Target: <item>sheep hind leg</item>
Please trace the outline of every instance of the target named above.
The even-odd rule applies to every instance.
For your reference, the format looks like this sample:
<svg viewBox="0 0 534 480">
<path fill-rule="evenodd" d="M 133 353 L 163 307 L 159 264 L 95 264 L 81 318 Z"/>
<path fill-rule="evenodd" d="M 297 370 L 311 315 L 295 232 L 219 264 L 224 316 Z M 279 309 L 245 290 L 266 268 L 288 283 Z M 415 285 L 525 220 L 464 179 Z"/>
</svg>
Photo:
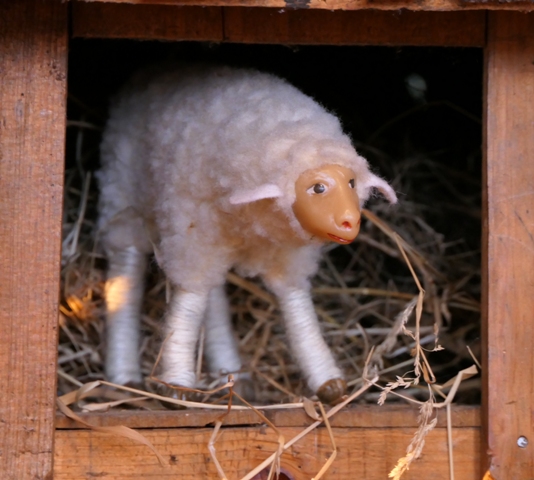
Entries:
<svg viewBox="0 0 534 480">
<path fill-rule="evenodd" d="M 236 383 L 235 390 L 240 394 L 250 399 L 253 391 L 249 373 L 238 373 L 242 365 L 237 343 L 233 330 L 229 305 L 224 286 L 219 286 L 211 289 L 208 300 L 208 306 L 205 317 L 205 340 L 204 349 L 210 373 L 221 377 L 221 382 L 226 383 L 228 373 L 233 373 Z"/>
<path fill-rule="evenodd" d="M 127 384 L 139 386 L 142 382 L 139 353 L 140 333 L 140 310 L 143 296 L 146 261 L 146 255 L 134 247 L 129 247 L 123 250 L 112 252 L 109 256 L 108 277 L 105 287 L 106 313 L 107 345 L 105 367 L 107 377 L 111 382 L 123 385 Z"/>
<path fill-rule="evenodd" d="M 346 383 L 343 379 L 342 372 L 337 366 L 330 350 L 323 338 L 310 294 L 306 289 L 289 289 L 278 294 L 279 302 L 285 322 L 291 349 L 304 374 L 311 389 L 316 392 L 320 400 L 328 404 L 336 403 L 346 393 Z"/>
</svg>

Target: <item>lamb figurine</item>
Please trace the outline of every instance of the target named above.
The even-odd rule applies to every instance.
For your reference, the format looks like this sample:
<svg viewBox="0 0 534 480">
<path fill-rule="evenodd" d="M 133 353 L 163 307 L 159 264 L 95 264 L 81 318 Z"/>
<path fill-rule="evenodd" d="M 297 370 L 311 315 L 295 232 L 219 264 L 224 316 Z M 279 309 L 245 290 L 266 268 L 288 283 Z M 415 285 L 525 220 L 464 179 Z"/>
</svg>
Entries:
<svg viewBox="0 0 534 480">
<path fill-rule="evenodd" d="M 233 268 L 243 276 L 260 276 L 278 298 L 292 352 L 312 390 L 325 402 L 336 402 L 346 389 L 342 374 L 322 336 L 310 294 L 309 277 L 316 272 L 321 246 L 327 241 L 349 244 L 359 232 L 360 209 L 375 187 L 392 203 L 398 201 L 392 188 L 369 170 L 366 160 L 356 153 L 348 136 L 343 133 L 338 119 L 305 94 L 276 76 L 251 70 L 206 66 L 190 66 L 162 72 L 143 72 L 134 77 L 114 101 L 101 146 L 99 222 L 110 267 L 106 286 L 107 338 L 106 374 L 111 381 L 119 384 L 138 383 L 142 381 L 139 359 L 139 311 L 142 295 L 146 256 L 154 251 L 174 290 L 166 316 L 166 336 L 161 359 L 161 378 L 169 384 L 187 387 L 195 386 L 195 351 L 203 321 L 205 326 L 205 352 L 210 372 L 225 373 L 240 371 L 241 365 L 224 290 L 226 272 Z"/>
</svg>

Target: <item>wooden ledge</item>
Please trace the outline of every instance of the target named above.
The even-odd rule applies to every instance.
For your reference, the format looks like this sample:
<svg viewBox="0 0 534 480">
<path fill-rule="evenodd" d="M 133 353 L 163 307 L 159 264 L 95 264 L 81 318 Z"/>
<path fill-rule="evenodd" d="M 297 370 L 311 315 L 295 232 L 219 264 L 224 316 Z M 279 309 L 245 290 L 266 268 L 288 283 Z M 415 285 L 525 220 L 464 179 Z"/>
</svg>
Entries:
<svg viewBox="0 0 534 480">
<path fill-rule="evenodd" d="M 86 421 L 96 426 L 110 426 L 123 425 L 133 428 L 143 429 L 148 428 L 179 428 L 204 427 L 212 425 L 224 412 L 220 410 L 195 410 L 191 409 L 172 411 L 168 410 L 156 411 L 122 411 L 103 413 L 78 414 Z M 354 405 L 339 412 L 330 420 L 331 426 L 339 428 L 417 428 L 417 422 L 418 410 L 416 406 L 408 405 L 385 405 L 381 407 L 376 405 Z M 314 422 L 302 409 L 262 410 L 264 415 L 278 427 L 306 427 Z M 452 410 L 452 427 L 457 428 L 480 428 L 480 408 L 476 406 L 454 406 Z M 225 418 L 224 426 L 252 425 L 256 426 L 264 423 L 254 412 L 248 411 L 233 411 Z M 84 427 L 58 413 L 56 417 L 56 429 L 83 429 Z M 444 410 L 438 413 L 438 427 L 446 427 L 446 416 Z"/>
<path fill-rule="evenodd" d="M 79 480 L 96 477 L 120 480 L 149 478 L 191 480 L 220 478 L 211 456 L 209 446 L 212 441 L 217 459 L 228 478 L 235 479 L 242 478 L 277 451 L 281 434 L 286 444 L 312 422 L 301 410 L 285 410 L 264 412 L 276 423 L 277 431 L 259 422 L 258 417 L 251 412 L 233 412 L 214 438 L 214 425 L 209 425 L 221 412 L 192 410 L 152 412 L 123 412 L 83 416 L 92 423 L 102 425 L 128 425 L 136 428 L 154 447 L 162 457 L 162 465 L 148 447 L 126 438 L 78 428 L 63 417 L 58 417 L 55 442 L 54 479 L 59 480 Z M 345 480 L 359 478 L 367 480 L 384 480 L 405 453 L 417 430 L 416 419 L 419 410 L 411 406 L 394 405 L 381 407 L 356 405 L 335 415 L 331 420 L 337 453 L 335 460 L 323 478 L 327 480 Z M 452 434 L 455 476 L 463 480 L 479 480 L 480 445 L 479 407 L 453 407 Z M 288 479 L 303 480 L 315 477 L 334 450 L 327 428 L 321 426 L 303 436 L 282 454 L 280 463 Z M 439 424 L 426 437 L 422 456 L 410 465 L 410 470 L 403 475 L 403 480 L 418 480 L 423 479 L 444 480 L 449 478 L 449 450 L 444 411 L 439 413 Z M 267 478 L 259 475 L 253 479 Z"/>
</svg>

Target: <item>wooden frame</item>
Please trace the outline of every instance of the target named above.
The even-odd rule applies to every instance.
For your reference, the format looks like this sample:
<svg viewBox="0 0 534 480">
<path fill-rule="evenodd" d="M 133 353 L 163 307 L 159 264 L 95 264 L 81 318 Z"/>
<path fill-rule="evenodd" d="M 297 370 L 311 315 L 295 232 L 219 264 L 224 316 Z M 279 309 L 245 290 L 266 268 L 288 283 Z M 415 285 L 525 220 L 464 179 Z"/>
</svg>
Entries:
<svg viewBox="0 0 534 480">
<path fill-rule="evenodd" d="M 55 412 L 58 305 L 61 237 L 67 65 L 67 9 L 65 3 L 36 1 L 32 2 L 0 2 L 0 78 L 0 373 L 0 383 L 3 393 L 0 403 L 0 470 L 5 478 L 51 478 Z"/>
<path fill-rule="evenodd" d="M 487 448 L 495 478 L 530 478 L 534 469 L 533 443 L 520 447 L 521 438 L 534 442 L 534 423 L 530 414 L 534 399 L 534 356 L 532 345 L 534 338 L 534 322 L 531 315 L 534 310 L 534 270 L 527 265 L 534 265 L 534 137 L 531 133 L 534 120 L 534 104 L 531 99 L 534 92 L 534 16 L 507 12 L 490 14 L 488 26 L 488 43 L 486 47 L 485 159 L 484 178 L 485 205 L 484 224 L 484 277 L 483 328 L 484 345 L 483 397 L 484 439 L 483 448 Z"/>
<path fill-rule="evenodd" d="M 534 199 L 534 15 L 500 10 L 531 11 L 534 2 L 478 3 L 455 0 L 385 0 L 379 3 L 368 0 L 241 0 L 187 0 L 188 5 L 204 5 L 210 8 L 178 7 L 182 2 L 147 0 L 146 5 L 72 4 L 72 34 L 82 36 L 211 40 L 216 41 L 404 45 L 460 45 L 485 47 L 485 85 L 483 311 L 484 353 L 482 423 L 478 418 L 478 408 L 455 408 L 453 418 L 457 479 L 479 479 L 489 466 L 495 479 L 529 478 L 534 470 L 534 429 L 531 412 L 534 401 L 534 322 L 529 318 L 534 310 Z M 0 398 L 0 471 L 8 478 L 85 478 L 102 475 L 111 478 L 140 478 L 141 473 L 159 478 L 216 478 L 213 466 L 205 461 L 210 430 L 202 427 L 214 419 L 207 413 L 177 413 L 91 416 L 92 422 L 126 424 L 142 429 L 170 461 L 166 469 L 161 469 L 152 455 L 133 443 L 81 429 L 59 416 L 55 430 L 56 351 L 65 112 L 68 6 L 58 0 L 23 0 L 0 3 L 0 49 L 2 86 L 0 94 L 0 379 L 5 394 Z M 413 435 L 415 412 L 409 408 L 380 410 L 356 407 L 340 413 L 334 422 L 340 449 L 336 462 L 325 478 L 383 478 Z M 219 444 L 219 455 L 225 469 L 239 474 L 258 462 L 272 446 L 272 435 L 248 414 L 233 414 Z M 303 479 L 316 472 L 331 450 L 325 430 L 318 431 L 287 456 L 288 467 Z M 448 478 L 448 465 L 443 462 L 444 428 L 442 423 L 429 439 L 424 455 L 404 478 Z M 288 437 L 308 421 L 302 417 L 282 413 L 271 416 Z M 280 13 L 264 8 L 244 9 L 235 5 L 287 8 L 306 7 L 311 10 Z M 383 10 L 409 9 L 437 11 L 396 13 L 364 10 L 378 7 Z M 315 11 L 324 8 L 351 12 Z"/>
</svg>

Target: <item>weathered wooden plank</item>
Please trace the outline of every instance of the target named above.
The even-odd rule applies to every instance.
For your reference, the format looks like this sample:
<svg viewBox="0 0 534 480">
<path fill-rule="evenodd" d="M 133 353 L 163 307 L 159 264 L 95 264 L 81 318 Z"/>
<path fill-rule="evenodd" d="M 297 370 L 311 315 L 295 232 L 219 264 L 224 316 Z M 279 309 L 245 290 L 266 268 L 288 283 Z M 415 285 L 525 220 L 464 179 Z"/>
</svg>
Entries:
<svg viewBox="0 0 534 480">
<path fill-rule="evenodd" d="M 288 10 L 282 11 L 270 8 L 224 8 L 224 24 L 225 40 L 230 42 L 251 43 L 322 44 L 347 45 L 456 46 L 483 47 L 485 43 L 485 12 L 388 12 L 373 10 L 360 11 Z"/>
<path fill-rule="evenodd" d="M 161 467 L 155 456 L 148 448 L 128 440 L 82 430 L 57 430 L 56 445 L 54 479 L 59 480 L 75 480 L 95 477 L 109 479 L 133 479 L 146 478 L 191 480 L 219 478 L 207 447 L 213 429 L 144 429 L 142 432 L 163 456 L 167 464 Z M 336 460 L 323 479 L 348 479 L 383 480 L 405 452 L 415 429 L 383 428 L 333 428 L 338 451 Z M 215 445 L 218 459 L 229 479 L 240 479 L 277 449 L 277 435 L 265 426 L 253 427 L 223 428 Z M 332 452 L 332 447 L 327 430 L 322 428 L 310 433 L 291 447 L 282 457 L 281 465 L 288 477 L 295 479 L 310 479 L 316 474 Z M 422 457 L 413 463 L 403 480 L 416 479 L 449 480 L 449 471 L 446 428 L 438 428 L 428 435 Z M 453 429 L 455 475 L 460 480 L 478 480 L 478 454 L 479 430 L 473 427 Z M 302 430 L 298 428 L 281 427 L 280 431 L 286 442 Z"/>
<path fill-rule="evenodd" d="M 215 422 L 224 413 L 219 410 L 183 410 L 175 411 L 163 410 L 161 411 L 125 411 L 101 413 L 79 414 L 85 420 L 96 426 L 107 426 L 124 425 L 133 428 L 164 428 L 187 427 L 204 427 Z M 368 428 L 372 427 L 397 428 L 415 428 L 417 425 L 418 407 L 409 405 L 385 405 L 381 407 L 374 405 L 359 405 L 345 408 L 330 419 L 331 426 L 342 428 Z M 302 409 L 285 409 L 283 410 L 266 410 L 262 413 L 278 427 L 305 427 L 314 422 Z M 480 409 L 476 406 L 454 406 L 452 412 L 452 427 L 480 427 Z M 257 414 L 250 410 L 244 411 L 232 411 L 225 419 L 225 425 L 255 425 L 265 423 Z M 56 428 L 63 429 L 86 428 L 58 413 L 56 421 Z M 447 424 L 444 412 L 438 415 L 438 426 L 443 427 Z"/>
<path fill-rule="evenodd" d="M 482 447 L 484 468 L 491 462 L 491 472 L 496 480 L 532 478 L 534 470 L 534 423 L 533 419 L 534 387 L 534 197 L 534 14 L 525 15 L 511 12 L 490 13 L 486 59 L 485 193 L 484 256 L 487 262 L 484 273 L 484 348 L 483 410 L 487 428 L 485 442 Z M 522 449 L 517 443 L 524 436 L 530 443 Z"/>
<path fill-rule="evenodd" d="M 55 412 L 57 337 L 64 151 L 67 41 L 67 4 L 53 0 L 21 0 L 16 2 L 0 2 L 0 302 L 0 384 L 3 392 L 0 398 L 0 471 L 3 479 L 51 478 Z"/>
<path fill-rule="evenodd" d="M 162 5 L 137 5 L 76 2 L 73 6 L 73 36 L 92 38 L 113 38 L 226 41 L 244 43 L 328 44 L 343 45 L 394 45 L 482 47 L 485 43 L 485 12 L 407 12 L 362 11 L 284 10 L 265 8 L 223 8 L 181 7 Z"/>
<path fill-rule="evenodd" d="M 73 6 L 72 15 L 72 33 L 74 37 L 101 38 L 124 38 L 135 39 L 170 40 L 222 41 L 223 37 L 222 24 L 222 12 L 220 7 L 199 7 L 195 6 L 181 7 L 161 5 L 144 5 L 85 3 L 75 2 Z"/>
<path fill-rule="evenodd" d="M 168 5 L 226 6 L 233 7 L 268 7 L 282 9 L 291 9 L 295 10 L 306 9 L 341 10 L 390 10 L 397 11 L 403 9 L 417 11 L 445 11 L 486 10 L 503 10 L 534 11 L 534 3 L 530 0 L 506 2 L 500 0 L 480 1 L 448 0 L 427 0 L 423 1 L 413 0 L 284 0 L 77 0 L 97 3 L 125 3 L 149 5 L 163 4 Z"/>
</svg>

